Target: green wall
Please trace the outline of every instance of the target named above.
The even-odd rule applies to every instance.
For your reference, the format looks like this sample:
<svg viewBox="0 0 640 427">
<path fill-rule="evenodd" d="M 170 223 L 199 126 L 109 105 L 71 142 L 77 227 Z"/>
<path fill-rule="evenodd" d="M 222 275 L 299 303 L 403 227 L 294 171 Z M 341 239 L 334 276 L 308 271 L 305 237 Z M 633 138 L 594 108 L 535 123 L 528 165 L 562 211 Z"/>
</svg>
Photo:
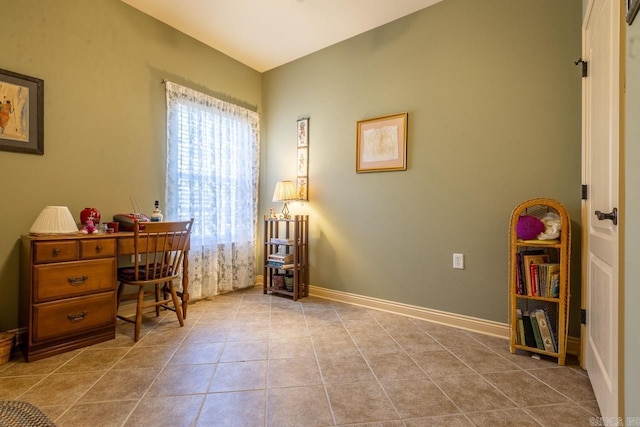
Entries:
<svg viewBox="0 0 640 427">
<path fill-rule="evenodd" d="M 310 139 L 309 204 L 291 207 L 294 213 L 310 213 L 311 285 L 507 323 L 507 240 L 510 212 L 519 202 L 534 197 L 554 197 L 566 206 L 573 220 L 571 336 L 579 336 L 580 274 L 581 72 L 573 63 L 581 54 L 582 1 L 444 0 L 436 5 L 265 73 L 263 79 L 263 165 L 262 194 L 271 195 L 277 180 L 295 178 L 295 119 L 310 116 Z M 356 121 L 404 111 L 408 112 L 408 171 L 355 174 L 355 135 Z M 452 270 L 452 253 L 465 253 L 465 270 Z M 263 196 L 261 210 L 280 207 Z"/>
<path fill-rule="evenodd" d="M 81 209 L 89 206 L 99 208 L 106 219 L 117 213 L 132 211 L 129 194 L 136 196 L 144 212 L 151 213 L 154 199 L 164 200 L 165 124 L 165 104 L 163 78 L 224 98 L 232 98 L 245 105 L 261 107 L 261 74 L 200 43 L 117 0 L 4 1 L 0 10 L 0 25 L 3 35 L 0 68 L 43 79 L 45 86 L 44 116 L 45 154 L 41 156 L 0 151 L 0 237 L 0 331 L 17 327 L 19 236 L 26 233 L 44 205 L 66 205 L 78 219 Z"/>
</svg>

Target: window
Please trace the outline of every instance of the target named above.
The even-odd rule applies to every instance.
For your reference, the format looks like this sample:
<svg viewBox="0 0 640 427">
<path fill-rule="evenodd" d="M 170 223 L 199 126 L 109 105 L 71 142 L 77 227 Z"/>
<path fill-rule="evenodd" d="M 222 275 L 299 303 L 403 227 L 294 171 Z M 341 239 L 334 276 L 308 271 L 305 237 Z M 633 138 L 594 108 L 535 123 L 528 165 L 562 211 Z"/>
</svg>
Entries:
<svg viewBox="0 0 640 427">
<path fill-rule="evenodd" d="M 168 219 L 195 219 L 192 235 L 190 261 L 196 260 L 195 268 L 190 268 L 190 282 L 201 282 L 201 296 L 213 295 L 219 292 L 253 285 L 255 258 L 255 240 L 257 221 L 259 146 L 259 118 L 257 113 L 247 109 L 170 82 L 166 82 L 167 102 L 167 142 L 166 213 Z M 189 289 L 197 289 L 198 285 L 194 283 Z"/>
</svg>

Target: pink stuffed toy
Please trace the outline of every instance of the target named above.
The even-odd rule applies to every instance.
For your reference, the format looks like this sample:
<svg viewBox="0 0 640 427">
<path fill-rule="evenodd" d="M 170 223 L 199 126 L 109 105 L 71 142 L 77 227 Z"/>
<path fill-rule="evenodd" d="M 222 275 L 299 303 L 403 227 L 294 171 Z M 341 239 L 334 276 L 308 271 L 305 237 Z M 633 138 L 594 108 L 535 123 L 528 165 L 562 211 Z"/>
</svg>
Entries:
<svg viewBox="0 0 640 427">
<path fill-rule="evenodd" d="M 84 234 L 93 234 L 98 232 L 92 220 L 87 220 L 84 226 L 80 231 Z"/>
</svg>

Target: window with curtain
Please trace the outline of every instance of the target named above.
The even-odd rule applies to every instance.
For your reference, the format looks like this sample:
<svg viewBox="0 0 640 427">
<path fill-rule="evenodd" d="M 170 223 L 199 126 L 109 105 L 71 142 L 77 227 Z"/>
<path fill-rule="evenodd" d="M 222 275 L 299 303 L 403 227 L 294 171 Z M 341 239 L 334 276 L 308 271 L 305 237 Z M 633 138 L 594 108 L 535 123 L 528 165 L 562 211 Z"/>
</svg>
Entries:
<svg viewBox="0 0 640 427">
<path fill-rule="evenodd" d="M 255 253 L 255 241 L 257 222 L 259 160 L 259 118 L 258 113 L 171 82 L 166 82 L 167 122 L 166 204 L 165 220 L 187 220 L 194 217 L 189 256 L 189 293 L 192 298 L 201 298 L 254 285 Z"/>
</svg>

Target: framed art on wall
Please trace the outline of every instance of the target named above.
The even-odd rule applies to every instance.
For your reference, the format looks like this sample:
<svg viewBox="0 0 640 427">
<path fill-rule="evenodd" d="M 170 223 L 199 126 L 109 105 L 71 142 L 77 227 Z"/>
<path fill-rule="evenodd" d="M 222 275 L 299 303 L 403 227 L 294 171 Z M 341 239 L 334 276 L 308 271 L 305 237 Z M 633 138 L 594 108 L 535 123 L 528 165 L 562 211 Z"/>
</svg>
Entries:
<svg viewBox="0 0 640 427">
<path fill-rule="evenodd" d="M 298 199 L 301 200 L 307 200 L 308 202 L 307 182 L 308 178 L 306 177 L 297 177 L 296 183 L 297 185 L 297 189 Z"/>
<path fill-rule="evenodd" d="M 298 199 L 308 201 L 308 175 L 309 161 L 308 157 L 309 153 L 309 117 L 297 119 L 297 164 L 296 168 L 297 172 L 297 189 Z"/>
<path fill-rule="evenodd" d="M 0 150 L 44 155 L 43 127 L 44 80 L 0 69 Z"/>
<path fill-rule="evenodd" d="M 356 150 L 356 173 L 368 172 L 393 171 L 406 170 L 407 146 L 407 113 L 399 113 L 392 115 L 364 120 L 357 122 Z"/>
</svg>

